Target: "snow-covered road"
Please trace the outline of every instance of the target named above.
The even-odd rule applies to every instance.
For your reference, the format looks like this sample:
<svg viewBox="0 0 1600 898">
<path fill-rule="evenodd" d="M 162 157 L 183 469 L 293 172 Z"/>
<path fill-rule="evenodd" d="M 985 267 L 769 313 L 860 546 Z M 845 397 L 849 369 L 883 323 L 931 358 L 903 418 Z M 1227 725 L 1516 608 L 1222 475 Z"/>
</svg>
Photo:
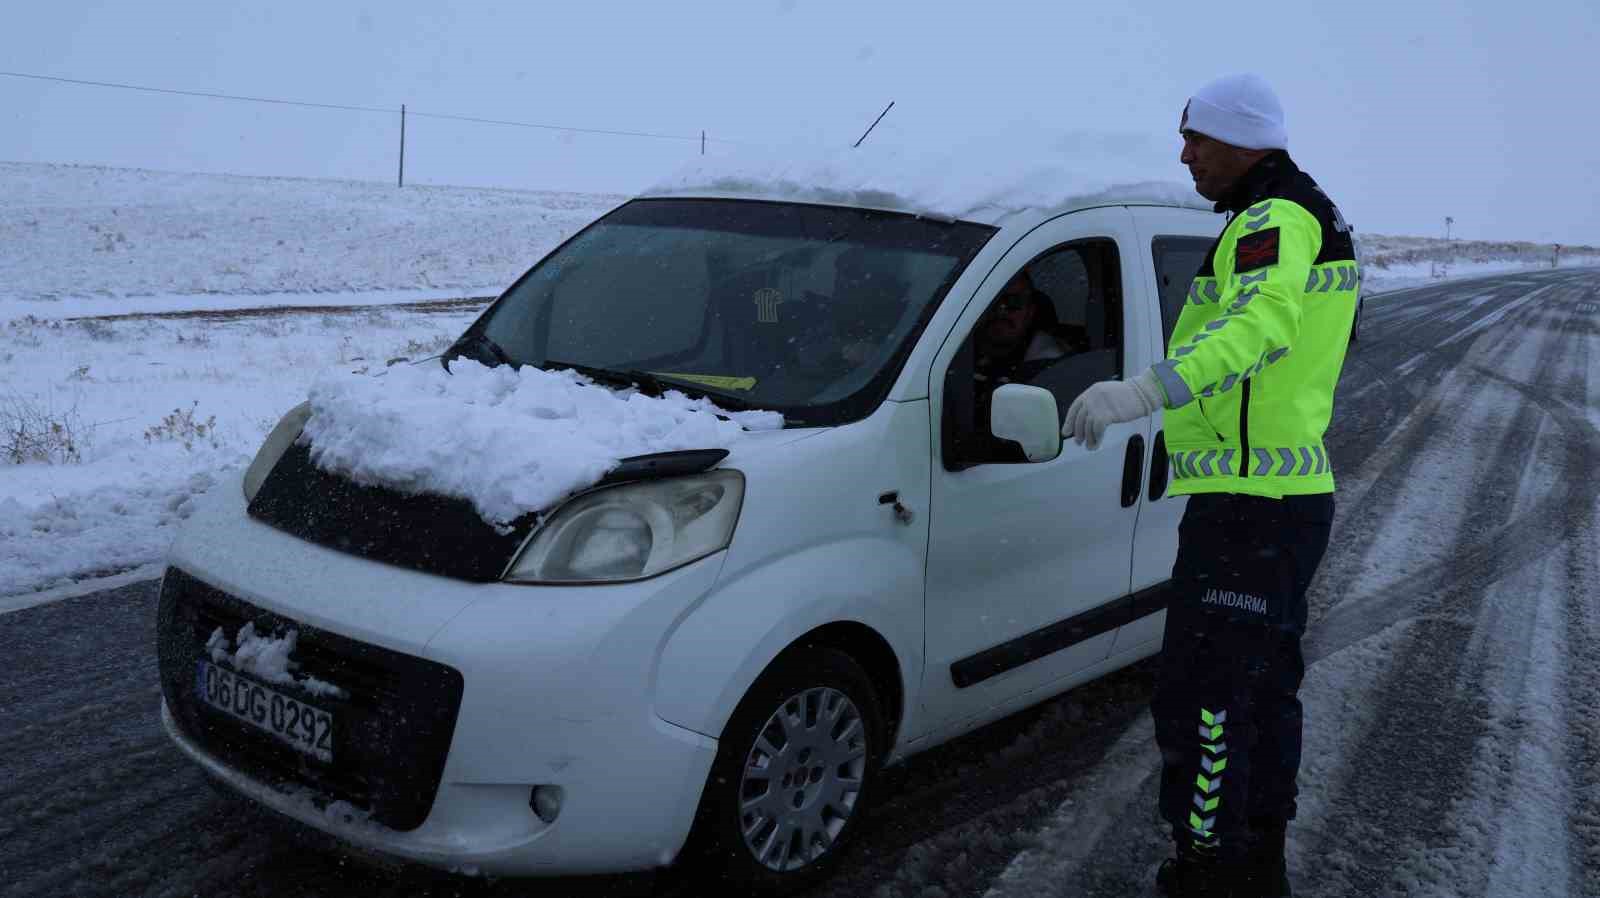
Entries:
<svg viewBox="0 0 1600 898">
<path fill-rule="evenodd" d="M 1330 444 L 1342 479 L 1333 545 L 1312 591 L 1300 815 L 1292 832 L 1291 861 L 1298 896 L 1600 896 L 1600 668 L 1594 604 L 1600 497 L 1600 433 L 1595 426 L 1600 317 L 1588 310 L 1600 284 L 1593 275 L 1524 276 L 1416 290 L 1370 300 L 1365 332 L 1346 369 Z M 1143 894 L 1164 837 L 1153 815 L 1156 770 L 1148 717 L 1137 723 L 1141 762 L 1109 758 L 1129 773 L 1102 779 L 1124 788 L 1077 802 L 1112 820 L 1089 845 L 1072 846 L 1096 822 L 1069 808 L 1056 815 L 1037 858 L 1025 855 L 995 884 L 990 896 Z"/>
<path fill-rule="evenodd" d="M 1600 896 L 1600 613 L 1594 603 L 1600 536 L 1600 272 L 1552 271 L 1425 288 L 1370 298 L 1362 336 L 1347 365 L 1329 444 L 1341 479 L 1333 546 L 1313 588 L 1300 818 L 1291 832 L 1291 867 L 1300 896 Z M 211 793 L 160 733 L 153 641 L 154 585 L 147 582 L 0 616 L 0 893 L 17 896 L 619 894 L 634 888 L 702 895 L 695 884 L 607 880 L 534 886 L 403 880 L 264 834 L 259 816 Z M 1166 837 L 1153 809 L 1157 759 L 1149 724 L 1150 667 L 1147 663 L 1107 677 L 914 760 L 891 773 L 862 843 L 815 896 L 1145 896 Z"/>
</svg>

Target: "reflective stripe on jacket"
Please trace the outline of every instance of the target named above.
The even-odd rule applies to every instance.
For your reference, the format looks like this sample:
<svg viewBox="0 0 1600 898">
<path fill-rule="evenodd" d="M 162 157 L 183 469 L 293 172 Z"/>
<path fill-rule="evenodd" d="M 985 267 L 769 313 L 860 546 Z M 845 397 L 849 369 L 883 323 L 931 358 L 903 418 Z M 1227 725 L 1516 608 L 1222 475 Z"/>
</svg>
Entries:
<svg viewBox="0 0 1600 898">
<path fill-rule="evenodd" d="M 1272 497 L 1333 492 L 1335 482 L 1323 439 L 1332 414 L 1334 393 L 1347 349 L 1361 278 L 1347 224 L 1327 195 L 1280 150 L 1260 161 L 1217 210 L 1234 212 L 1194 280 L 1168 346 L 1167 359 L 1155 367 L 1168 399 L 1163 426 L 1172 471 L 1171 494 L 1230 492 Z"/>
</svg>

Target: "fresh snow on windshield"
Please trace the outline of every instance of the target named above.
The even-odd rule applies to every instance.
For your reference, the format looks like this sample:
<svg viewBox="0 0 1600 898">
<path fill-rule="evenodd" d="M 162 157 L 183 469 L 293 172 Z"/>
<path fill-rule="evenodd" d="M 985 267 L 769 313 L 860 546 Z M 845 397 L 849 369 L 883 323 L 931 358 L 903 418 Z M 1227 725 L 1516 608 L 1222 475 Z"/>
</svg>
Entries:
<svg viewBox="0 0 1600 898">
<path fill-rule="evenodd" d="M 730 447 L 748 430 L 782 429 L 783 417 L 771 411 L 726 412 L 706 398 L 692 398 L 672 389 L 658 397 L 602 386 L 575 372 L 504 366 L 491 368 L 469 359 L 456 359 L 447 372 L 437 365 L 391 367 L 380 377 L 327 372 L 310 389 L 311 414 L 303 434 L 317 466 L 361 483 L 469 499 L 486 521 L 503 527 L 525 513 L 546 509 L 565 496 L 596 483 L 624 457 L 660 452 Z"/>
</svg>

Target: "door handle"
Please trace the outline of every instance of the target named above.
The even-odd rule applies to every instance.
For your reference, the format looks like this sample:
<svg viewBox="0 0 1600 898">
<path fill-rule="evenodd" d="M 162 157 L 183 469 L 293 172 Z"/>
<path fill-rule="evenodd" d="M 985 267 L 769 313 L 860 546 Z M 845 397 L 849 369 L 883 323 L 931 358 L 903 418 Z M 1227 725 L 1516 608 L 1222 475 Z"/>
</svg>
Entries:
<svg viewBox="0 0 1600 898">
<path fill-rule="evenodd" d="M 1143 434 L 1135 434 L 1130 438 L 1126 449 L 1121 498 L 1122 508 L 1132 507 L 1138 500 L 1142 481 L 1144 442 Z"/>
<path fill-rule="evenodd" d="M 1164 437 L 1164 431 L 1157 431 L 1152 452 L 1149 494 L 1149 500 L 1153 502 L 1163 497 L 1168 484 L 1169 472 L 1168 455 L 1165 448 Z"/>
</svg>

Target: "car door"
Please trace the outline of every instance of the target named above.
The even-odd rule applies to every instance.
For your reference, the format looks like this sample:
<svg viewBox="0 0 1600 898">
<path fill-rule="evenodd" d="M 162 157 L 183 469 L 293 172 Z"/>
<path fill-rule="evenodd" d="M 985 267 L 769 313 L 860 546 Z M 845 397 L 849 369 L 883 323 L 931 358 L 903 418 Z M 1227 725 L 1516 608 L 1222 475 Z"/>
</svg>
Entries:
<svg viewBox="0 0 1600 898">
<path fill-rule="evenodd" d="M 1126 340 L 1132 320 L 1122 290 L 1135 277 L 1131 214 L 1121 206 L 1081 211 L 1048 221 L 1021 238 L 982 284 L 933 364 L 930 391 L 935 439 L 926 597 L 926 657 L 924 698 L 934 726 L 966 720 L 1045 687 L 1106 658 L 1127 608 L 1113 606 L 1128 593 L 1138 488 L 1145 459 L 1146 422 L 1112 426 L 1096 451 L 1067 440 L 1058 456 L 1046 461 L 995 460 L 961 455 L 963 428 L 972 429 L 961 399 L 972 383 L 977 327 L 1001 289 L 1025 267 L 1039 289 L 1050 297 L 1062 326 L 1089 341 L 1034 379 L 1055 395 L 1059 422 L 1073 399 L 1090 384 L 1151 363 L 1143 326 L 1130 327 L 1141 339 Z M 1128 452 L 1140 453 L 1131 465 L 1135 496 L 1127 497 Z"/>
<path fill-rule="evenodd" d="M 1162 640 L 1167 586 L 1177 554 L 1178 530 L 1188 499 L 1166 494 L 1171 474 L 1165 447 L 1162 412 L 1152 418 L 1152 449 L 1134 542 L 1132 578 L 1133 599 L 1129 622 L 1119 634 L 1112 652 L 1117 655 L 1142 653 Z M 1152 317 L 1159 316 L 1146 331 L 1154 342 L 1151 349 L 1157 358 L 1164 358 L 1171 331 L 1186 302 L 1205 301 L 1211 294 L 1204 290 L 1191 294 L 1190 287 L 1222 225 L 1218 216 L 1197 211 L 1151 207 L 1136 210 L 1134 225 L 1139 237 L 1133 248 L 1139 256 L 1137 276 L 1147 285 L 1146 292 L 1158 301 L 1149 306 Z"/>
</svg>

